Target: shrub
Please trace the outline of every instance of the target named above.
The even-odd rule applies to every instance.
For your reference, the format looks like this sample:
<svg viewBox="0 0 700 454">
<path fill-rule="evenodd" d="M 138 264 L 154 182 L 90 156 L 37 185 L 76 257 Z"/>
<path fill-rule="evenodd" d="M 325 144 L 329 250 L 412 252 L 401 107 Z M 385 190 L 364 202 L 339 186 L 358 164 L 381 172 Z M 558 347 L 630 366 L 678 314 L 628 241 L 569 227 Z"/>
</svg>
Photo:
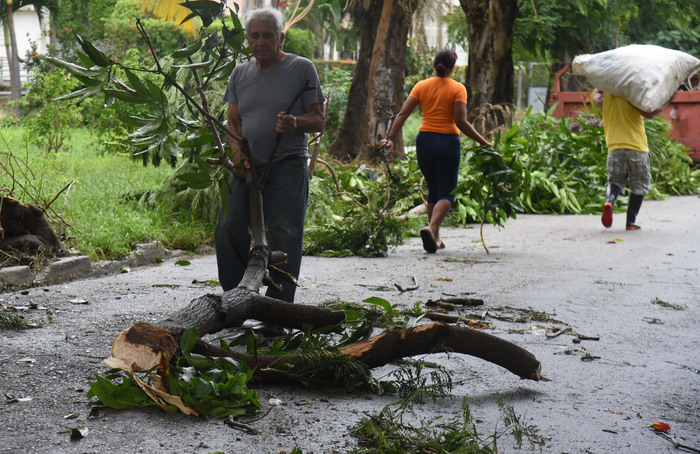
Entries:
<svg viewBox="0 0 700 454">
<path fill-rule="evenodd" d="M 169 54 L 186 42 L 188 37 L 186 33 L 170 21 L 156 19 L 149 15 L 142 13 L 139 3 L 135 0 L 117 0 L 112 15 L 105 23 L 105 33 L 114 51 L 120 54 L 130 49 L 139 49 L 142 53 L 142 57 L 147 57 L 147 52 L 151 51 L 136 28 L 136 21 L 138 18 L 148 31 L 151 43 L 159 54 Z"/>
<path fill-rule="evenodd" d="M 347 105 L 347 99 L 353 75 L 354 63 L 330 62 L 325 62 L 324 64 L 316 63 L 324 94 L 328 99 L 326 119 L 326 127 L 324 133 L 325 143 L 331 143 L 337 134 L 342 123 Z"/>
<path fill-rule="evenodd" d="M 311 59 L 312 59 L 314 54 L 315 40 L 314 36 L 310 30 L 297 28 L 291 28 L 285 33 L 284 50 L 287 52 Z"/>
</svg>

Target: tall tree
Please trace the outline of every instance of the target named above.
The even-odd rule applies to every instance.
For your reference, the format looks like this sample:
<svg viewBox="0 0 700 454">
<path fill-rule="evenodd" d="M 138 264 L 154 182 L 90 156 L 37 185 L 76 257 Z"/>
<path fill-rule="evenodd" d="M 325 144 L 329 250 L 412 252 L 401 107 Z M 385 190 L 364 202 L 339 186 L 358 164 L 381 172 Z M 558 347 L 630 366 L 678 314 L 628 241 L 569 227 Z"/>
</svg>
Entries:
<svg viewBox="0 0 700 454">
<path fill-rule="evenodd" d="M 392 112 L 398 111 L 403 101 L 404 93 L 403 88 L 405 67 L 406 43 L 413 13 L 420 0 L 366 0 L 355 2 L 353 13 L 356 27 L 360 30 L 360 49 L 356 67 L 348 98 L 348 103 L 344 119 L 337 136 L 330 149 L 330 153 L 337 159 L 346 160 L 358 157 L 363 160 L 369 160 L 373 158 L 374 145 L 385 136 L 387 121 Z M 402 150 L 401 143 L 395 149 Z"/>
<path fill-rule="evenodd" d="M 488 104 L 494 105 L 503 103 L 512 104 L 514 99 L 514 71 L 512 54 L 513 48 L 513 26 L 518 14 L 518 0 L 460 0 L 460 4 L 466 16 L 469 27 L 469 58 L 466 79 L 466 84 L 468 92 L 468 111 L 473 112 L 477 106 Z"/>
<path fill-rule="evenodd" d="M 9 64 L 11 85 L 11 100 L 19 100 L 21 96 L 21 88 L 20 71 L 17 41 L 14 24 L 14 7 L 13 0 L 6 0 L 4 19 L 5 39 L 7 56 Z M 19 117 L 21 113 L 21 107 L 19 103 L 14 108 L 15 115 Z"/>
<path fill-rule="evenodd" d="M 6 50 L 9 65 L 11 82 L 11 100 L 20 100 L 22 87 L 20 76 L 20 57 L 18 54 L 17 37 L 17 33 L 14 22 L 14 12 L 21 8 L 28 6 L 33 6 L 37 13 L 40 23 L 45 19 L 43 12 L 56 10 L 56 2 L 53 0 L 5 0 L 0 2 L 0 19 L 2 19 Z M 16 116 L 20 117 L 21 107 L 18 103 L 14 109 Z"/>
</svg>

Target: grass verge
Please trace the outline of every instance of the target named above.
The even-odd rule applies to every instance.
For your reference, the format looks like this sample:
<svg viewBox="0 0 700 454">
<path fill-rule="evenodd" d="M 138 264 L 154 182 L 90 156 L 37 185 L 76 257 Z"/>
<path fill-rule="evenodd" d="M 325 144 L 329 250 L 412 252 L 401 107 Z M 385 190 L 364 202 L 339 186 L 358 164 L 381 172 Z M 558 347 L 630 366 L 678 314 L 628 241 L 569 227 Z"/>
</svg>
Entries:
<svg viewBox="0 0 700 454">
<path fill-rule="evenodd" d="M 22 127 L 0 128 L 0 158 L 5 168 L 0 174 L 0 194 L 11 195 L 22 203 L 37 203 L 45 207 L 50 203 L 47 213 L 57 233 L 64 234 L 66 246 L 89 256 L 91 260 L 115 258 L 129 253 L 135 243 L 162 241 L 167 247 L 193 250 L 212 242 L 213 224 L 195 218 L 190 212 L 173 210 L 171 200 L 157 201 L 147 206 L 126 195 L 156 189 L 173 170 L 166 166 L 147 167 L 125 154 L 105 153 L 98 137 L 89 129 L 76 129 L 70 134 L 60 152 L 48 153 L 32 144 Z"/>
</svg>

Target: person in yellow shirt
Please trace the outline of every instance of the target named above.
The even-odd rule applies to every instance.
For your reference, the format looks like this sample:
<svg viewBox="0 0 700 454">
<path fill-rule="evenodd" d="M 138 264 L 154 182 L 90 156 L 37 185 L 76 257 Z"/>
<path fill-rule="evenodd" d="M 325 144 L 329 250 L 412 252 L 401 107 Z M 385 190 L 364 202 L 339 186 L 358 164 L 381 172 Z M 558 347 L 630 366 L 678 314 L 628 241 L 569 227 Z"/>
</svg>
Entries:
<svg viewBox="0 0 700 454">
<path fill-rule="evenodd" d="M 595 89 L 592 96 L 592 101 L 602 108 L 605 137 L 608 150 L 606 165 L 608 176 L 606 187 L 606 197 L 601 218 L 604 227 L 609 228 L 613 222 L 613 211 L 614 205 L 619 195 L 624 194 L 625 187 L 628 183 L 630 193 L 626 217 L 626 230 L 640 230 L 641 226 L 635 222 L 645 195 L 649 192 L 651 179 L 650 166 L 650 156 L 643 118 L 653 118 L 660 113 L 663 107 L 651 113 L 640 110 L 633 106 L 624 98 Z"/>
<path fill-rule="evenodd" d="M 467 120 L 467 94 L 464 85 L 451 78 L 458 55 L 453 50 L 441 50 L 435 56 L 433 63 L 436 76 L 417 82 L 396 118 L 386 139 L 380 140 L 380 146 L 390 147 L 400 132 L 407 118 L 420 105 L 423 117 L 416 140 L 417 161 L 428 188 L 427 208 L 429 225 L 420 231 L 424 249 L 430 254 L 446 246 L 440 238 L 440 226 L 450 210 L 455 197 L 451 192 L 457 187 L 458 171 L 461 158 L 460 131 L 485 147 L 493 145 L 482 137 Z"/>
</svg>

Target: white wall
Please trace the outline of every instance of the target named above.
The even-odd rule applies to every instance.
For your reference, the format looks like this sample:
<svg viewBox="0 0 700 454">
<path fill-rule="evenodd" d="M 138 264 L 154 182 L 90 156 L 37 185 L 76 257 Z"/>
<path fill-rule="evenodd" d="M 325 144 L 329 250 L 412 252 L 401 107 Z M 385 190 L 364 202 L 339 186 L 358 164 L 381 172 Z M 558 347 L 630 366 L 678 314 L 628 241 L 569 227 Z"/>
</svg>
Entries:
<svg viewBox="0 0 700 454">
<path fill-rule="evenodd" d="M 30 41 L 36 42 L 38 50 L 42 54 L 46 52 L 48 43 L 48 30 L 42 30 L 37 12 L 33 6 L 27 6 L 15 12 L 14 16 L 15 34 L 18 42 L 17 45 L 20 58 L 24 58 L 25 55 L 30 48 Z M 4 39 L 4 34 L 0 33 L 0 45 L 4 48 L 5 44 Z M 48 23 L 44 26 L 48 29 Z"/>
<path fill-rule="evenodd" d="M 41 54 L 46 54 L 48 47 L 48 24 L 40 24 L 37 12 L 32 5 L 20 9 L 13 14 L 18 53 L 19 58 L 24 59 L 31 48 L 31 41 L 37 44 L 37 51 Z M 0 32 L 0 84 L 5 85 L 9 85 L 10 77 L 8 59 L 5 49 L 5 43 L 4 34 Z M 20 77 L 23 83 L 28 82 L 29 76 L 23 64 L 20 64 Z M 42 31 L 42 25 L 46 28 Z"/>
</svg>

